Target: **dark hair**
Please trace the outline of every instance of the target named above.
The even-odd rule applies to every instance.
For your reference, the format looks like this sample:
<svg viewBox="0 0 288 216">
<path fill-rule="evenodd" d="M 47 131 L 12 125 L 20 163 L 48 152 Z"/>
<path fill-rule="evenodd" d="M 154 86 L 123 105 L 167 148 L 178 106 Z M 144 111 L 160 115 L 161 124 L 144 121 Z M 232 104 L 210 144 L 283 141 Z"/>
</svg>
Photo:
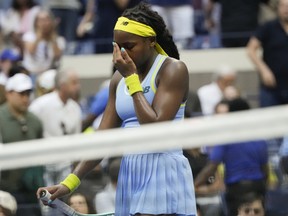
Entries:
<svg viewBox="0 0 288 216">
<path fill-rule="evenodd" d="M 130 19 L 147 25 L 153 28 L 153 29 L 156 33 L 156 39 L 157 43 L 161 46 L 168 55 L 169 56 L 179 60 L 179 57 L 180 59 L 178 50 L 173 40 L 172 36 L 169 32 L 163 19 L 158 13 L 152 10 L 148 4 L 144 2 L 140 2 L 138 5 L 132 8 L 125 10 L 122 15 L 123 16 Z"/>
<path fill-rule="evenodd" d="M 227 105 L 227 106 L 229 110 L 229 101 L 227 99 L 223 99 L 217 103 L 214 108 L 214 110 L 215 114 L 217 110 L 220 105 Z"/>
<path fill-rule="evenodd" d="M 239 98 L 234 99 L 228 102 L 229 108 L 229 112 L 234 112 L 239 111 L 248 110 L 250 109 L 250 105 L 248 103 L 245 99 L 239 97 Z"/>
<path fill-rule="evenodd" d="M 265 202 L 263 196 L 260 195 L 260 194 L 253 192 L 249 192 L 251 193 L 248 193 L 240 197 L 237 204 L 238 205 L 238 209 L 242 207 L 244 205 L 253 203 L 254 201 L 258 201 L 258 199 L 261 203 L 264 210 L 265 210 Z"/>
<path fill-rule="evenodd" d="M 68 197 L 67 204 L 70 205 L 71 205 L 71 198 L 74 196 L 78 196 L 76 195 L 84 197 L 88 207 L 89 214 L 93 214 L 96 213 L 96 212 L 93 205 L 92 204 L 91 200 L 87 197 L 89 196 L 84 195 L 83 193 L 77 192 L 72 194 Z"/>
<path fill-rule="evenodd" d="M 11 7 L 15 10 L 19 11 L 17 10 L 21 9 L 21 6 L 18 2 L 18 0 L 13 0 Z M 27 6 L 29 9 L 36 5 L 34 1 L 35 0 L 26 0 L 27 4 Z"/>
<path fill-rule="evenodd" d="M 24 66 L 20 65 L 13 65 L 11 69 L 10 69 L 8 73 L 8 77 L 11 77 L 15 75 L 15 74 L 22 73 L 29 75 L 30 73 Z"/>
<path fill-rule="evenodd" d="M 17 214 L 13 214 L 11 210 L 8 209 L 3 207 L 3 206 L 0 205 L 1 210 L 2 208 L 2 214 L 3 212 L 5 216 L 13 216 Z"/>
</svg>

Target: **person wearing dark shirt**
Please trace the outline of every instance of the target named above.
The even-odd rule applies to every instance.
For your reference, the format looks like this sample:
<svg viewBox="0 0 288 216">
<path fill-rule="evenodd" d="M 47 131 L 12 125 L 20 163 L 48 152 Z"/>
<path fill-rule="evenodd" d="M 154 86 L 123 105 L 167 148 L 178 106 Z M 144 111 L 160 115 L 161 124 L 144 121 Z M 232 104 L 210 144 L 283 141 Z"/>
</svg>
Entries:
<svg viewBox="0 0 288 216">
<path fill-rule="evenodd" d="M 245 47 L 249 39 L 249 38 L 258 26 L 258 18 L 259 6 L 261 2 L 267 2 L 267 0 L 232 0 L 234 1 L 228 0 L 209 0 L 206 9 L 207 15 L 206 19 L 207 27 L 213 27 L 213 23 L 211 15 L 215 2 L 219 2 L 222 8 L 221 17 L 221 35 L 222 45 L 225 47 Z"/>
<path fill-rule="evenodd" d="M 288 50 L 288 0 L 280 0 L 278 6 L 278 18 L 265 24 L 258 29 L 255 34 L 250 40 L 247 46 L 248 55 L 252 61 L 255 65 L 259 74 L 261 82 L 260 89 L 260 106 L 263 107 L 279 105 L 288 103 L 288 66 L 287 62 Z M 258 56 L 258 50 L 262 48 L 263 54 L 262 58 Z"/>
<path fill-rule="evenodd" d="M 0 142 L 7 146 L 11 143 L 42 138 L 43 131 L 43 127 L 39 119 L 35 115 L 28 111 L 29 100 L 33 85 L 29 76 L 22 73 L 19 73 L 9 78 L 5 87 L 7 100 L 6 103 L 0 106 Z M 27 215 L 32 216 L 36 216 L 40 214 L 40 209 L 38 205 L 38 201 L 35 197 L 34 192 L 39 185 L 43 185 L 43 167 L 39 166 L 34 167 L 20 168 L 1 171 L 0 185 L 0 189 L 11 193 L 15 198 L 19 206 L 17 212 L 17 216 Z M 26 205 L 30 207 L 22 207 Z"/>
<path fill-rule="evenodd" d="M 263 140 L 254 140 L 250 141 L 230 143 L 226 145 L 221 145 L 213 147 L 209 156 L 209 162 L 200 173 L 195 180 L 195 186 L 196 188 L 206 182 L 208 176 L 215 172 L 219 164 L 223 162 L 225 169 L 225 175 L 224 179 L 226 187 L 225 198 L 229 214 L 229 216 L 233 216 L 237 215 L 237 210 L 238 204 L 242 197 L 252 192 L 264 198 L 266 191 L 266 183 L 268 175 L 268 151 L 266 142 Z M 249 109 L 248 103 L 239 97 L 228 102 L 229 106 L 229 112 L 245 110 Z"/>
<path fill-rule="evenodd" d="M 79 26 L 77 31 L 78 37 L 82 37 L 84 29 L 85 29 L 85 25 L 93 20 L 94 24 L 94 30 L 92 30 L 92 36 L 95 40 L 95 53 L 113 53 L 113 48 L 111 44 L 113 40 L 113 32 L 114 26 L 118 18 L 123 13 L 125 9 L 134 7 L 142 0 L 88 0 L 86 12 Z"/>
</svg>

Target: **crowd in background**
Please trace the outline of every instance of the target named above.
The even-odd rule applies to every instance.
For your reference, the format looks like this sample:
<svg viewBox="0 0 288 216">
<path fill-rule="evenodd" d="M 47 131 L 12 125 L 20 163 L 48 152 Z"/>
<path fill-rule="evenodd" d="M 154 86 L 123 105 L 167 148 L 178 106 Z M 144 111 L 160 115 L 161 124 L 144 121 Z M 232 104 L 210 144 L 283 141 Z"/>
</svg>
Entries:
<svg viewBox="0 0 288 216">
<path fill-rule="evenodd" d="M 105 81 L 86 108 L 80 102 L 80 84 L 77 72 L 72 69 L 59 69 L 63 55 L 112 53 L 113 30 L 116 20 L 126 8 L 132 7 L 142 0 L 7 0 L 0 3 L 0 143 L 6 143 L 74 134 L 95 131 L 108 100 L 109 88 L 109 80 Z M 179 49 L 196 49 L 242 47 L 247 47 L 249 56 L 259 72 L 260 80 L 260 107 L 288 104 L 288 65 L 286 60 L 288 53 L 288 0 L 252 1 L 232 0 L 149 0 L 148 2 L 164 19 Z M 271 202 L 272 198 L 267 195 L 268 191 L 283 190 L 286 181 L 288 146 L 287 137 L 271 140 L 261 140 L 237 143 L 230 146 L 218 146 L 214 148 L 188 149 L 184 151 L 193 172 L 199 215 L 205 216 L 236 215 L 242 216 L 255 215 L 287 215 L 287 212 L 276 211 Z M 69 173 L 75 165 L 68 162 L 59 164 L 50 164 L 44 167 L 32 167 L 1 172 L 0 179 L 0 213 L 7 215 L 29 215 L 34 216 L 62 215 L 55 210 L 40 204 L 36 198 L 35 191 L 39 186 L 57 184 Z M 248 110 L 250 106 L 242 94 L 243 90 L 235 87 L 237 72 L 227 64 L 214 69 L 210 83 L 189 94 L 185 113 L 187 118 L 203 115 L 224 115 L 229 112 Z M 120 158 L 108 158 L 103 161 L 84 181 L 74 194 L 65 201 L 79 212 L 86 213 L 100 213 L 114 211 L 115 191 L 120 163 Z M 280 168 L 271 166 L 271 160 L 276 154 L 269 150 L 273 144 L 280 148 Z M 259 49 L 263 49 L 263 60 L 255 54 Z"/>
<path fill-rule="evenodd" d="M 132 7 L 143 0 L 89 0 L 53 1 L 41 0 L 27 1 L 22 5 L 12 4 L 12 0 L 0 2 L 0 26 L 2 39 L 6 45 L 16 47 L 18 51 L 23 52 L 24 46 L 23 41 L 31 40 L 31 31 L 37 31 L 34 21 L 37 13 L 43 9 L 50 11 L 53 19 L 53 29 L 57 30 L 58 35 L 65 39 L 65 46 L 62 41 L 60 48 L 65 50 L 65 54 L 78 54 L 107 53 L 112 52 L 111 43 L 113 35 L 113 28 L 117 19 L 126 8 Z M 242 1 L 208 0 L 146 0 L 164 19 L 176 42 L 179 48 L 184 49 L 218 48 L 221 47 L 241 47 L 245 46 L 249 38 L 259 24 L 272 19 L 276 17 L 276 0 L 258 0 L 246 2 Z M 24 37 L 25 32 L 30 32 L 30 35 Z"/>
</svg>

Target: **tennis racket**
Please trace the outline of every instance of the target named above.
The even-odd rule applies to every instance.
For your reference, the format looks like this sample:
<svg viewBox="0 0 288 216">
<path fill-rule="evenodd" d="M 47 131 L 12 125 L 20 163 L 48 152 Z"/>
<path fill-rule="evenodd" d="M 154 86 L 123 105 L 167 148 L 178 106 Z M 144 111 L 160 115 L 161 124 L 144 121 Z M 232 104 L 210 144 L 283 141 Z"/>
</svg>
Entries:
<svg viewBox="0 0 288 216">
<path fill-rule="evenodd" d="M 54 207 L 60 211 L 68 216 L 114 216 L 114 213 L 110 213 L 96 214 L 84 214 L 77 212 L 72 208 L 62 201 L 58 199 L 56 199 L 50 204 Z M 46 190 L 42 190 L 40 194 L 40 199 L 47 202 L 50 200 L 51 194 Z"/>
</svg>

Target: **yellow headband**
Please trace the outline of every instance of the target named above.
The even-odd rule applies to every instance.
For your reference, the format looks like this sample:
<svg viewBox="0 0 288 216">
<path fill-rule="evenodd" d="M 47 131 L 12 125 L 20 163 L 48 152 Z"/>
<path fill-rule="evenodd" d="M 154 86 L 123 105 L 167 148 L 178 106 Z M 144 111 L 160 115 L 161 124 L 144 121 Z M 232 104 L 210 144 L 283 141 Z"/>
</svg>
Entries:
<svg viewBox="0 0 288 216">
<path fill-rule="evenodd" d="M 139 22 L 132 20 L 129 19 L 125 17 L 119 17 L 117 22 L 114 28 L 114 30 L 119 30 L 134 34 L 140 36 L 145 37 L 156 36 L 156 32 L 149 26 Z M 168 56 L 167 54 L 157 42 L 155 48 L 157 52 L 163 55 Z"/>
</svg>

